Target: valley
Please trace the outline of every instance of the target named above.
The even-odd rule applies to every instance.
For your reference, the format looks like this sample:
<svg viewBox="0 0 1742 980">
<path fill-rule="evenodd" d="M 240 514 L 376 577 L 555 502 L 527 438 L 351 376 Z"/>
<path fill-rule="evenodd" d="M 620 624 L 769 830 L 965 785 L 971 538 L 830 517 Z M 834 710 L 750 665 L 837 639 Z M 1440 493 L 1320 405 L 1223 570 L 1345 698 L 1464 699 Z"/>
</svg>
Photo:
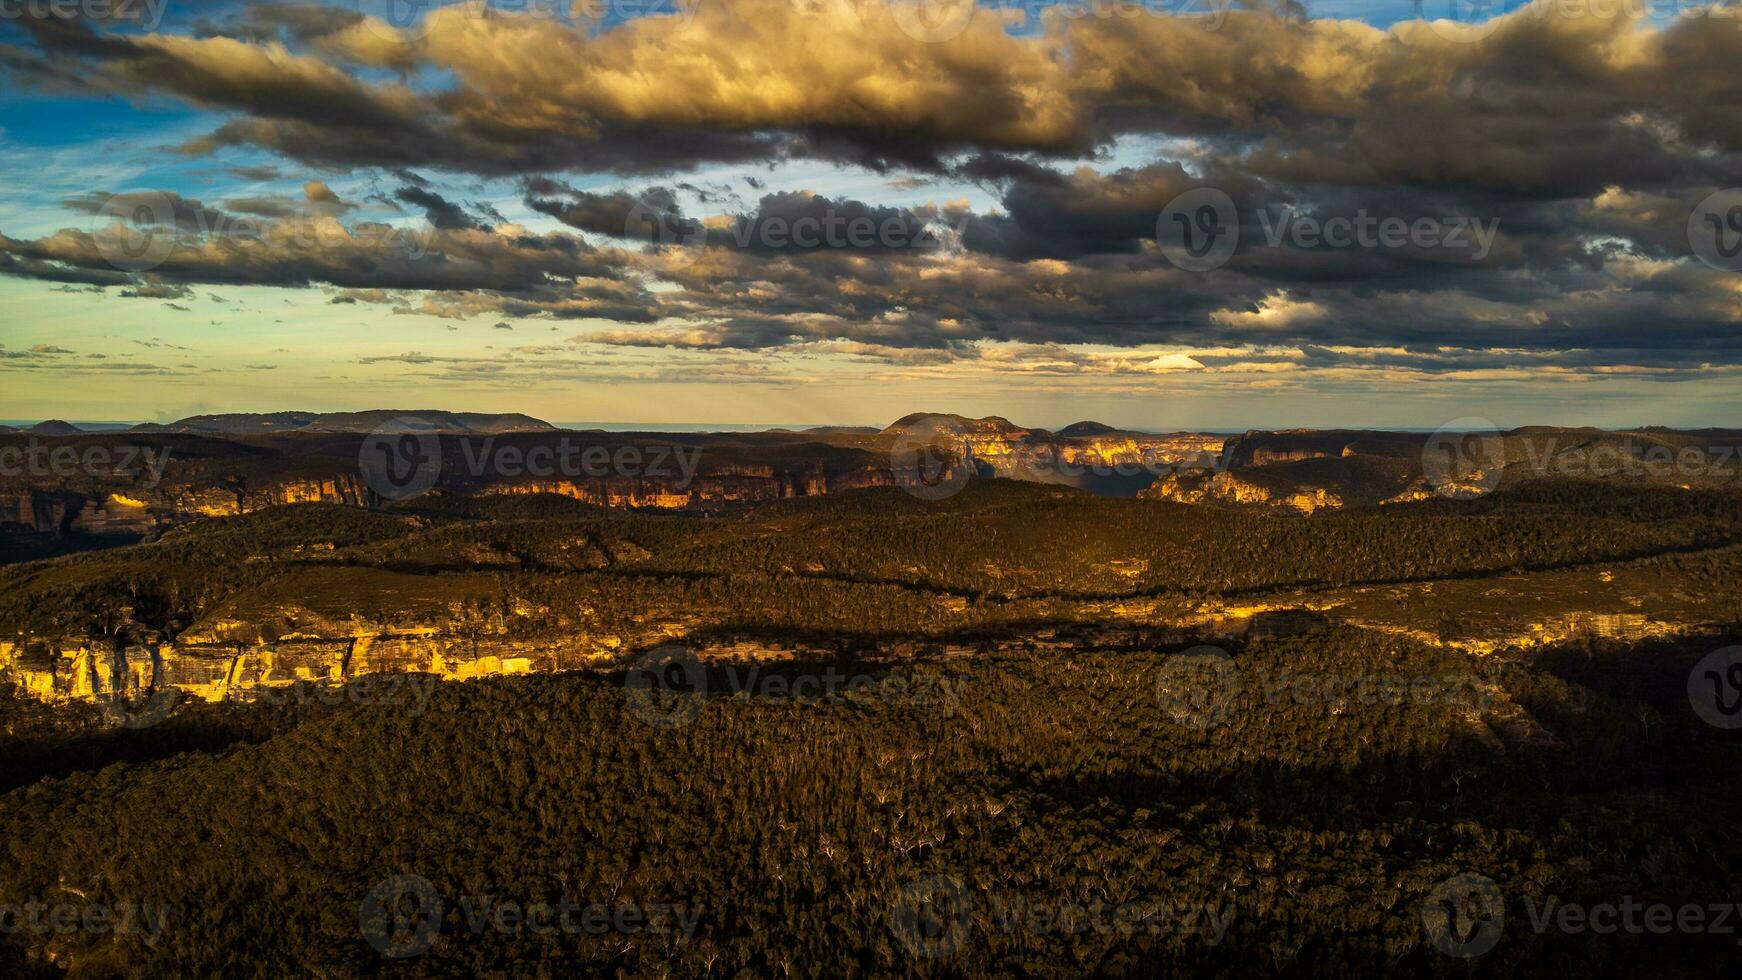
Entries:
<svg viewBox="0 0 1742 980">
<path fill-rule="evenodd" d="M 858 965 L 851 975 L 1149 973 L 1159 965 L 1204 976 L 1404 965 L 1428 975 L 1464 975 L 1433 925 L 1438 894 L 1471 869 L 1498 885 L 1509 913 L 1507 943 L 1484 960 L 1496 970 L 1654 962 L 1643 941 L 1599 947 L 1526 929 L 1542 898 L 1701 901 L 1734 880 L 1733 860 L 1711 851 L 1742 793 L 1705 667 L 1742 638 L 1742 496 L 1714 463 L 1704 479 L 1543 472 L 1543 438 L 1506 443 L 1518 460 L 1444 481 L 1424 462 L 1423 435 L 1053 436 L 1000 421 L 915 417 L 888 432 L 586 435 L 633 449 L 701 450 L 693 486 L 637 476 L 526 478 L 447 465 L 505 439 L 524 458 L 552 432 L 439 433 L 441 474 L 424 491 L 393 500 L 358 461 L 360 433 L 145 433 L 173 459 L 152 488 L 123 473 L 18 490 L 29 533 L 75 539 L 105 527 L 116 539 L 0 566 L 0 892 L 152 911 L 150 930 L 0 937 L 0 967 L 21 976 L 220 970 L 228 948 L 251 942 L 253 963 L 340 975 L 550 970 L 679 975 L 791 972 L 793 950 Z M 475 923 L 474 902 L 589 904 L 644 917 L 650 908 L 683 928 L 557 933 L 540 941 Z M 1695 969 L 1728 961 L 1721 936 L 1677 936 L 1676 961 Z M 387 925 L 369 910 L 414 887 L 420 913 Z M 220 923 L 192 915 L 243 891 L 268 896 Z M 1055 930 L 1033 915 L 1114 916 L 1103 928 Z M 1083 478 L 1118 468 L 1155 476 L 1146 489 Z"/>
</svg>

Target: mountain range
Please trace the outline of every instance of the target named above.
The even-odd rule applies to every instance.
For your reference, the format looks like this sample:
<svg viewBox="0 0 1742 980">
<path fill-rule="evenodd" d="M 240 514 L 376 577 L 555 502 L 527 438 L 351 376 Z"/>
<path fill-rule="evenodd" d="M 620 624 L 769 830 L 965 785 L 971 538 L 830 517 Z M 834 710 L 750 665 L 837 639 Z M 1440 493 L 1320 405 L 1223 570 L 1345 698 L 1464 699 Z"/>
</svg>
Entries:
<svg viewBox="0 0 1742 980">
<path fill-rule="evenodd" d="M 449 495 L 556 494 L 599 506 L 714 513 L 767 501 L 904 485 L 930 500 L 949 496 L 969 477 L 1012 479 L 1093 493 L 1292 516 L 1445 497 L 1475 497 L 1530 480 L 1576 480 L 1693 488 L 1734 486 L 1742 480 L 1736 452 L 1742 432 L 1728 429 L 1675 430 L 1530 427 L 1503 432 L 1443 433 L 1297 429 L 1223 434 L 1136 432 L 1085 419 L 1055 430 L 1023 427 L 1005 418 L 922 412 L 905 416 L 882 429 L 849 426 L 731 433 L 640 433 L 564 430 L 528 415 L 377 409 L 363 412 L 204 415 L 117 432 L 81 432 L 64 422 L 43 422 L 27 432 L 0 433 L 0 453 L 26 451 L 25 438 L 81 450 L 103 448 L 115 464 L 99 471 L 34 472 L 28 467 L 0 468 L 0 559 L 47 555 L 85 543 L 139 540 L 196 518 L 240 514 L 282 504 L 320 501 L 357 506 L 378 506 L 380 490 L 359 467 L 369 432 L 403 421 L 436 437 L 437 456 L 428 489 Z M 540 473 L 495 462 L 554 456 L 566 448 L 639 461 L 687 459 L 689 469 L 645 464 L 584 473 Z"/>
</svg>

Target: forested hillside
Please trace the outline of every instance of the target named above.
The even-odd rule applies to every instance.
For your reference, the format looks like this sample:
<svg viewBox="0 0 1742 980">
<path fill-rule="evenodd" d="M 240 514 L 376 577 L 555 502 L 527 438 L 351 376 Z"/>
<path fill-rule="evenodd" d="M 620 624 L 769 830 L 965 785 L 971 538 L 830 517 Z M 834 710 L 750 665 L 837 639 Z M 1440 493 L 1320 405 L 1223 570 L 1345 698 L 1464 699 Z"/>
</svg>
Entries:
<svg viewBox="0 0 1742 980">
<path fill-rule="evenodd" d="M 1682 555 L 1678 567 L 1729 566 L 1728 547 L 1742 543 L 1742 493 L 1563 482 L 1530 484 L 1473 501 L 1431 501 L 1289 519 L 1154 501 L 1098 498 L 1082 492 L 997 480 L 976 482 L 947 502 L 920 501 L 893 489 L 774 503 L 732 517 L 702 518 L 604 510 L 559 497 L 466 498 L 433 496 L 381 511 L 322 504 L 293 505 L 188 525 L 146 545 L 0 568 L 0 632 L 103 634 L 131 621 L 172 636 L 209 616 L 245 617 L 274 602 L 307 600 L 368 613 L 382 571 L 420 577 L 414 590 L 443 610 L 456 603 L 484 614 L 520 599 L 555 610 L 585 605 L 609 620 L 685 608 L 707 622 L 871 631 L 918 630 L 1069 615 L 1068 601 L 1152 597 L 1236 597 L 1278 590 L 1466 578 Z"/>
<path fill-rule="evenodd" d="M 1467 966 L 1431 946 L 1422 905 L 1446 878 L 1476 872 L 1498 883 L 1510 915 L 1505 940 L 1481 961 L 1481 970 L 1710 976 L 1735 955 L 1729 937 L 1540 935 L 1529 929 L 1524 900 L 1715 901 L 1730 894 L 1738 857 L 1723 845 L 1739 801 L 1736 744 L 1641 678 L 1682 678 L 1696 650 L 1672 645 L 1575 651 L 1533 663 L 1501 659 L 1479 664 L 1396 640 L 1345 632 L 1256 643 L 1230 651 L 1238 682 L 1207 725 L 1176 700 L 1189 655 L 1103 649 L 1062 657 L 1015 656 L 899 667 L 905 687 L 953 692 L 948 700 L 849 695 L 838 699 L 709 695 L 690 724 L 650 726 L 617 677 L 564 675 L 445 685 L 422 713 L 391 702 L 322 712 L 263 742 L 54 778 L 1 798 L 0 892 L 143 903 L 169 910 L 161 937 L 10 936 L 7 947 L 48 953 L 86 973 L 517 975 L 1153 975 L 1183 969 L 1224 976 L 1408 969 L 1462 976 Z M 694 932 L 528 935 L 470 926 L 462 897 L 685 909 Z M 387 961 L 359 929 L 359 910 L 380 882 L 405 874 L 426 880 L 444 902 L 426 950 Z M 1302 682 L 1360 676 L 1443 680 L 1435 695 L 1380 699 Z M 1095 905 L 1128 910 L 1129 928 L 1071 929 L 1046 917 Z"/>
</svg>

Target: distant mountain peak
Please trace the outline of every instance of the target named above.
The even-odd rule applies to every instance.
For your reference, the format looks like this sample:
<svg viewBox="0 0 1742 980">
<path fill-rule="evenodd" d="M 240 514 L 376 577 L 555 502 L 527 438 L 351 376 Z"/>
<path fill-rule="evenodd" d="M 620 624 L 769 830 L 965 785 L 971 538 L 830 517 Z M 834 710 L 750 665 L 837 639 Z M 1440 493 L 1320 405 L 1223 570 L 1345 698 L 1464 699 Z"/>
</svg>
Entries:
<svg viewBox="0 0 1742 980">
<path fill-rule="evenodd" d="M 1105 435 L 1121 431 L 1114 427 L 1103 423 L 1090 420 L 1082 420 L 1066 426 L 1058 430 L 1057 434 L 1064 437 L 1081 437 Z"/>
<path fill-rule="evenodd" d="M 1017 435 L 1034 431 L 1015 424 L 1000 416 L 992 416 L 976 419 L 951 413 L 917 412 L 903 417 L 882 430 L 884 434 L 899 434 L 922 424 L 947 425 L 969 432 L 994 433 Z"/>
<path fill-rule="evenodd" d="M 395 422 L 442 432 L 482 434 L 530 431 L 554 431 L 555 427 L 544 421 L 519 413 L 473 413 L 438 410 L 377 409 L 357 412 L 320 413 L 297 411 L 266 413 L 235 413 L 193 416 L 169 423 L 147 423 L 135 427 L 134 431 L 222 435 L 266 435 L 290 432 L 365 433 Z"/>
</svg>

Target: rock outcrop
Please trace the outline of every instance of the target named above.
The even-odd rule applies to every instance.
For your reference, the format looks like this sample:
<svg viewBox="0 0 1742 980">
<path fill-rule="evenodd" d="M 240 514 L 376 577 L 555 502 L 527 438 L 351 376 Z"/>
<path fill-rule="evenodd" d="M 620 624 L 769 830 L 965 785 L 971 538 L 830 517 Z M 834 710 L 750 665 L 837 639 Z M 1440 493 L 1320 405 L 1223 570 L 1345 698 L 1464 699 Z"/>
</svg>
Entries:
<svg viewBox="0 0 1742 980">
<path fill-rule="evenodd" d="M 1308 515 L 1320 510 L 1341 508 L 1344 502 L 1336 494 L 1322 487 L 1279 488 L 1274 483 L 1257 481 L 1241 473 L 1229 472 L 1207 472 L 1198 470 L 1174 473 L 1163 476 L 1139 494 L 1140 497 L 1192 504 L 1267 510 L 1284 513 Z"/>
<path fill-rule="evenodd" d="M 956 455 L 984 476 L 1069 485 L 1104 493 L 1131 495 L 1158 475 L 1182 465 L 1208 467 L 1224 443 L 1220 436 L 1184 432 L 1160 434 L 1121 430 L 1097 422 L 1076 422 L 1056 433 L 1041 429 L 1025 429 L 997 416 L 975 419 L 940 413 L 915 413 L 895 422 L 880 435 L 897 448 L 909 443 L 931 444 L 940 452 Z"/>
<path fill-rule="evenodd" d="M 313 623 L 291 632 L 265 630 L 258 624 L 217 620 L 170 640 L 129 623 L 115 639 L 14 636 L 0 640 L 0 683 L 10 682 L 29 696 L 48 701 L 80 700 L 120 705 L 127 712 L 150 710 L 153 698 L 173 691 L 208 701 L 244 700 L 297 684 L 340 684 L 376 674 L 425 674 L 448 680 L 620 666 L 629 654 L 683 638 L 699 624 L 672 621 L 648 623 L 632 636 L 574 631 L 558 635 L 522 636 L 502 624 L 460 618 L 443 626 L 391 627 L 377 623 Z M 1001 640 L 988 638 L 966 646 L 945 641 L 900 641 L 884 652 L 897 658 L 947 656 L 989 652 L 1004 647 L 1066 651 L 1103 645 L 1178 644 L 1197 639 L 1246 640 L 1323 631 L 1330 623 L 1317 609 L 1289 604 L 1226 605 L 1212 602 L 1169 623 L 1123 626 L 1106 624 L 1057 627 Z M 769 661 L 802 656 L 825 659 L 840 654 L 837 648 L 788 640 L 724 636 L 685 642 L 702 660 Z"/>
</svg>

